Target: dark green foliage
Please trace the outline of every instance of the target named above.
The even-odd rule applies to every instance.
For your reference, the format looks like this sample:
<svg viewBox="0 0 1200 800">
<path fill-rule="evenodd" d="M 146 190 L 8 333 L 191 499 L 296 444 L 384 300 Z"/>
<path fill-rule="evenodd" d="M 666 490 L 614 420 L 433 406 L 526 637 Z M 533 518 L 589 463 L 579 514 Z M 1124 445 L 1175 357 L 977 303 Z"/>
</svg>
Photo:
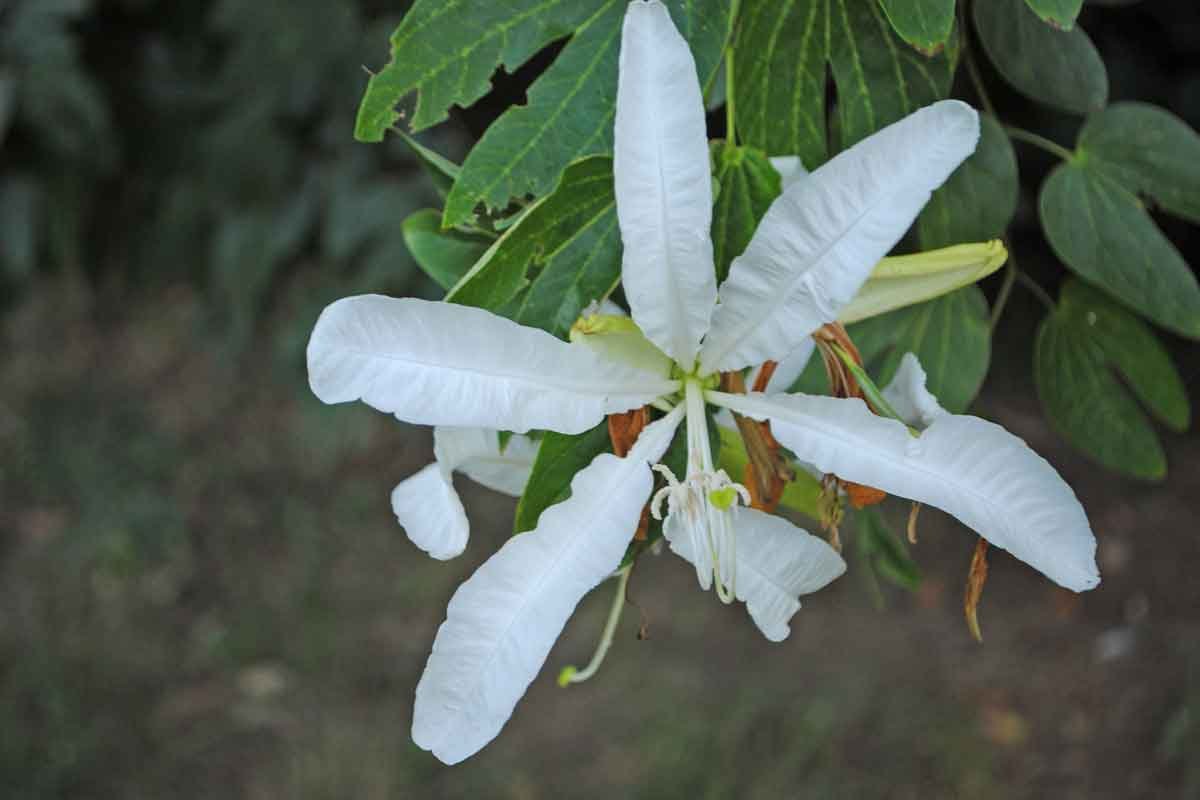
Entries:
<svg viewBox="0 0 1200 800">
<path fill-rule="evenodd" d="M 1057 29 L 1045 23 L 1020 0 L 987 0 L 974 3 L 974 18 L 979 38 L 992 62 L 1011 85 L 1029 97 L 1057 108 L 1082 114 L 1103 108 L 1108 98 L 1108 79 L 1104 64 L 1089 37 L 1078 27 Z M 1072 3 L 1078 11 L 1079 0 L 1028 0 L 1030 6 L 1064 6 Z M 1058 17 L 1065 16 L 1059 8 Z"/>
<path fill-rule="evenodd" d="M 1039 395 L 1053 426 L 1075 446 L 1109 468 L 1142 479 L 1160 479 L 1166 476 L 1166 459 L 1161 445 L 1139 402 L 1167 427 L 1180 433 L 1190 427 L 1190 405 L 1181 379 L 1166 351 L 1146 325 L 1107 296 L 1081 282 L 1071 281 L 1064 287 L 1057 310 L 1043 321 L 1036 340 L 1034 369 Z"/>
</svg>

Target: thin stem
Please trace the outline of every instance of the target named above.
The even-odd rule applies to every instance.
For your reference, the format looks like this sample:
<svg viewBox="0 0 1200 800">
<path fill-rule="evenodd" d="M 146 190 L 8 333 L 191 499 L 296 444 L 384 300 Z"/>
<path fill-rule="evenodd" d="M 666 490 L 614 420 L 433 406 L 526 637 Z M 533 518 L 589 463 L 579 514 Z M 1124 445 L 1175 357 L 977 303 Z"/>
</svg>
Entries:
<svg viewBox="0 0 1200 800">
<path fill-rule="evenodd" d="M 1037 297 L 1050 311 L 1054 311 L 1056 307 L 1053 298 L 1035 281 L 1029 275 L 1017 268 L 1017 279 Z"/>
<path fill-rule="evenodd" d="M 593 677 L 603 662 L 612 643 L 624 606 L 628 581 L 632 570 L 632 563 L 618 572 L 618 584 L 602 634 L 591 660 L 583 670 L 577 670 L 572 666 L 565 667 L 559 674 L 559 684 L 564 687 L 573 683 L 580 683 Z"/>
<path fill-rule="evenodd" d="M 740 0 L 733 0 L 729 20 L 730 18 L 728 37 L 725 47 L 725 90 L 726 112 L 726 141 L 728 146 L 736 145 L 735 83 L 735 71 L 733 47 L 736 31 L 737 19 Z"/>
<path fill-rule="evenodd" d="M 1005 125 L 1004 129 L 1011 138 L 1028 143 L 1065 160 L 1070 160 L 1074 158 L 1074 154 L 1069 150 L 1047 138 L 1027 130 L 1010 125 Z"/>
<path fill-rule="evenodd" d="M 1012 289 L 1017 279 L 1018 269 L 1010 258 L 1006 266 L 1005 276 L 992 311 L 990 321 L 990 329 L 994 332 L 1010 297 Z"/>
<path fill-rule="evenodd" d="M 994 107 L 987 92 L 982 76 L 974 59 L 972 48 L 967 44 L 965 19 L 960 24 L 960 29 L 963 33 L 964 49 L 965 54 L 964 59 L 969 76 L 985 112 L 994 118 L 998 118 Z"/>
</svg>

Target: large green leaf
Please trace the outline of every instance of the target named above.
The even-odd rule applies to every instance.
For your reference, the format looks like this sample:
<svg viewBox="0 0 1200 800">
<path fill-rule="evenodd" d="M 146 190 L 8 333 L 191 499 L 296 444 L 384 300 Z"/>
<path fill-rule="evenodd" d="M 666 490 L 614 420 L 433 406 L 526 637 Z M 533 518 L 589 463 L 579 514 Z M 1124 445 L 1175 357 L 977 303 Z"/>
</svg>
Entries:
<svg viewBox="0 0 1200 800">
<path fill-rule="evenodd" d="M 541 196 L 551 189 L 567 164 L 587 155 L 611 153 L 621 26 L 626 0 L 605 0 L 601 3 L 578 3 L 595 11 L 582 23 L 553 64 L 528 90 L 528 103 L 511 107 L 491 126 L 469 154 L 446 202 L 444 225 L 451 226 L 468 220 L 479 202 L 491 209 L 504 208 L 512 197 Z M 726 0 L 669 0 L 668 5 L 678 28 L 691 45 L 701 82 L 706 85 L 716 71 L 728 26 L 728 4 Z"/>
<path fill-rule="evenodd" d="M 983 241 L 1001 236 L 1012 219 L 1017 206 L 1019 185 L 1016 160 L 1010 141 L 999 123 L 990 115 L 981 115 L 981 140 L 973 155 L 956 170 L 945 184 L 934 193 L 916 222 L 922 246 L 931 249 L 967 242 Z"/>
<path fill-rule="evenodd" d="M 1038 392 L 1052 425 L 1072 444 L 1111 469 L 1144 479 L 1162 479 L 1166 473 L 1166 459 L 1157 436 L 1134 396 L 1172 430 L 1185 431 L 1190 422 L 1190 407 L 1184 386 L 1165 349 L 1143 323 L 1104 294 L 1080 282 L 1071 280 L 1063 288 L 1058 308 L 1041 324 L 1035 346 L 1034 369 Z"/>
<path fill-rule="evenodd" d="M 1074 272 L 1152 320 L 1183 335 L 1200 339 L 1200 285 L 1172 243 L 1161 233 L 1134 194 L 1106 174 L 1078 162 L 1060 164 L 1041 188 L 1040 213 L 1045 233 L 1056 254 Z"/>
<path fill-rule="evenodd" d="M 1048 24 L 1063 30 L 1070 30 L 1073 26 L 1076 18 L 1082 6 L 1083 0 L 1025 0 L 1028 7 L 1034 11 L 1041 20 Z"/>
<path fill-rule="evenodd" d="M 753 148 L 728 146 L 723 142 L 713 142 L 714 173 L 720 187 L 714 207 L 711 230 L 718 281 L 723 281 L 727 275 L 731 261 L 744 251 L 758 224 L 772 202 L 781 192 L 781 178 L 762 152 Z"/>
<path fill-rule="evenodd" d="M 806 168 L 813 169 L 825 161 L 831 149 L 827 143 L 825 109 L 826 64 L 828 60 L 838 91 L 836 126 L 846 147 L 921 107 L 948 95 L 958 55 L 958 35 L 952 31 L 941 54 L 931 59 L 914 51 L 894 32 L 879 4 L 868 0 L 742 0 L 735 54 L 735 107 L 739 134 L 743 142 L 773 155 L 799 155 Z"/>
<path fill-rule="evenodd" d="M 734 52 L 735 73 L 734 90 L 737 130 L 742 141 L 774 155 L 797 155 L 808 168 L 814 168 L 827 159 L 825 106 L 828 0 L 789 0 L 783 3 L 772 0 L 743 0 L 739 14 Z"/>
<path fill-rule="evenodd" d="M 955 0 L 879 0 L 892 26 L 904 41 L 926 54 L 936 53 L 947 41 L 953 28 L 955 5 Z"/>
<path fill-rule="evenodd" d="M 444 230 L 440 227 L 441 213 L 432 209 L 423 209 L 412 214 L 402 222 L 402 233 L 407 248 L 421 269 L 442 288 L 447 290 L 454 286 L 483 254 L 492 242 L 487 239 L 453 230 Z"/>
<path fill-rule="evenodd" d="M 521 533 L 535 528 L 540 514 L 550 506 L 569 497 L 571 480 L 579 470 L 587 466 L 599 454 L 611 451 L 611 442 L 606 421 L 583 433 L 572 435 L 548 432 L 543 436 L 525 489 L 518 503 L 514 523 L 514 532 Z"/>
<path fill-rule="evenodd" d="M 831 0 L 830 37 L 830 62 L 838 93 L 837 119 L 843 148 L 850 146 L 883 127 L 930 103 L 948 97 L 958 56 L 957 33 L 952 34 L 941 54 L 932 58 L 921 55 L 905 45 L 892 31 L 878 3 L 861 0 Z"/>
<path fill-rule="evenodd" d="M 450 105 L 468 106 L 490 90 L 490 77 L 500 63 L 511 71 L 555 39 L 568 35 L 594 12 L 594 4 L 572 0 L 497 0 L 491 3 L 474 0 L 417 0 L 391 38 L 391 61 L 371 77 L 358 112 L 355 135 L 360 141 L 379 141 L 400 117 L 395 105 L 414 90 L 419 96 L 410 124 L 412 131 L 422 130 L 445 119 Z"/>
<path fill-rule="evenodd" d="M 584 306 L 609 294 L 620 279 L 621 249 L 615 207 L 611 157 L 593 156 L 567 167 L 556 190 L 538 202 L 497 240 L 446 296 L 449 301 L 486 308 L 564 338 Z"/>
<path fill-rule="evenodd" d="M 1079 137 L 1077 151 L 1088 166 L 1104 173 L 1126 188 L 1149 197 L 1165 210 L 1200 224 L 1200 135 L 1183 121 L 1168 111 L 1147 104 L 1128 102 L 1113 105 L 1089 117 Z"/>
<path fill-rule="evenodd" d="M 1061 109 L 1083 114 L 1103 108 L 1108 98 L 1108 79 L 1104 64 L 1090 39 L 1082 29 L 1058 30 L 1046 24 L 1021 0 L 988 0 L 974 3 L 974 19 L 979 38 L 990 59 L 1004 78 L 1017 90 L 1033 99 Z"/>
</svg>

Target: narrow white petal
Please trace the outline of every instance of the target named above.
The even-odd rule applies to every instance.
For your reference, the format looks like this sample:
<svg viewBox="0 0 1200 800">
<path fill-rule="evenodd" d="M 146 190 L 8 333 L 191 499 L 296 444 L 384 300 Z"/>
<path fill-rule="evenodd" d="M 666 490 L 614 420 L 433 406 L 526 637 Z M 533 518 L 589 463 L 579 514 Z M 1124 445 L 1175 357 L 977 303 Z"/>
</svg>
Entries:
<svg viewBox="0 0 1200 800">
<path fill-rule="evenodd" d="M 803 164 L 799 156 L 778 156 L 769 158 L 771 165 L 780 174 L 783 191 L 787 189 L 810 174 Z"/>
<path fill-rule="evenodd" d="M 935 420 L 948 413 L 926 387 L 927 377 L 915 354 L 910 352 L 904 355 L 897 370 L 890 383 L 882 391 L 883 397 L 907 424 L 918 429 L 923 429 L 933 424 Z"/>
<path fill-rule="evenodd" d="M 476 482 L 495 491 L 517 497 L 524 491 L 537 450 L 537 444 L 527 436 L 517 434 L 510 437 L 503 450 L 500 449 L 498 431 L 486 428 L 458 428 L 441 426 L 434 429 L 435 454 L 439 464 L 446 468 L 462 472 Z"/>
<path fill-rule="evenodd" d="M 497 735 L 544 662 L 552 646 L 580 599 L 616 569 L 637 525 L 653 481 L 648 463 L 662 457 L 682 416 L 681 409 L 646 428 L 631 453 L 624 459 L 603 453 L 573 478 L 570 498 L 545 510 L 533 531 L 513 537 L 460 587 L 452 598 L 417 689 L 412 732 L 414 741 L 449 765 L 473 755 Z"/>
<path fill-rule="evenodd" d="M 726 371 L 784 357 L 819 326 L 836 319 L 840 309 L 851 300 L 879 261 L 902 236 L 938 186 L 975 148 L 979 134 L 978 114 L 960 101 L 943 101 L 920 110 L 853 146 L 786 190 L 771 206 L 743 254 L 733 261 L 728 278 L 720 289 L 720 301 L 701 354 L 701 372 Z"/>
<path fill-rule="evenodd" d="M 701 94 L 692 54 L 661 2 L 633 1 L 627 9 L 622 35 L 615 127 L 614 172 L 618 217 L 624 247 L 622 281 L 634 319 L 649 339 L 680 364 L 690 369 L 708 325 L 717 295 L 710 229 L 712 208 L 710 159 Z"/>
<path fill-rule="evenodd" d="M 534 428 L 577 434 L 597 424 L 605 415 L 638 407 L 676 389 L 677 383 L 604 361 L 592 353 L 572 346 L 542 331 L 525 327 L 477 308 L 413 299 L 366 295 L 340 299 L 326 308 L 318 319 L 307 349 L 310 386 L 319 399 L 328 403 L 361 400 L 404 421 L 421 424 L 486 427 L 521 432 Z"/>
<path fill-rule="evenodd" d="M 434 462 L 394 487 L 391 496 L 392 508 L 399 522 L 412 542 L 435 559 L 446 560 L 460 555 L 466 547 L 469 531 L 468 520 L 460 500 L 450 481 L 449 472 Z"/>
<path fill-rule="evenodd" d="M 822 472 L 940 508 L 1066 588 L 1081 591 L 1092 588 L 1100 581 L 1095 559 L 1096 541 L 1077 496 L 1050 465 L 1023 442 L 997 425 L 972 416 L 941 415 L 916 439 L 901 423 L 873 415 L 861 400 L 795 395 L 738 395 L 710 393 L 710 400 L 757 419 L 770 419 L 774 436 L 801 459 L 815 465 Z"/>
<path fill-rule="evenodd" d="M 812 535 L 783 518 L 751 508 L 741 508 L 735 513 L 737 574 L 736 581 L 736 597 L 746 603 L 752 619 L 769 640 L 777 642 L 786 639 L 790 632 L 788 621 L 801 606 L 799 597 L 819 590 L 844 573 L 847 566 L 841 556 L 823 540 Z M 670 541 L 672 551 L 694 564 L 694 548 L 686 536 Z"/>
</svg>

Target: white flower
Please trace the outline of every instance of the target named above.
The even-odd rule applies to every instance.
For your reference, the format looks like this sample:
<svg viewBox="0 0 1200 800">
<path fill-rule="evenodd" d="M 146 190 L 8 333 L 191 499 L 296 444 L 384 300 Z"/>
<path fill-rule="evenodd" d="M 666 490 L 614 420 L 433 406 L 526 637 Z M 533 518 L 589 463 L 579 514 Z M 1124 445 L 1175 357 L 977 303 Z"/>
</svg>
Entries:
<svg viewBox="0 0 1200 800">
<path fill-rule="evenodd" d="M 771 640 L 784 639 L 800 595 L 822 587 L 844 570 L 844 562 L 825 543 L 778 517 L 738 506 L 739 488 L 714 469 L 708 442 L 706 402 L 772 421 L 778 440 L 825 471 L 942 507 L 1060 582 L 1077 589 L 1095 585 L 1094 542 L 1079 505 L 1053 470 L 1002 429 L 971 417 L 941 416 L 916 440 L 902 423 L 875 417 L 857 400 L 716 392 L 718 374 L 789 355 L 854 296 L 877 262 L 901 237 L 933 191 L 976 146 L 979 120 L 969 106 L 951 100 L 930 106 L 868 138 L 789 187 L 769 210 L 745 253 L 735 260 L 718 299 L 711 243 L 711 181 L 703 105 L 692 56 L 662 3 L 634 0 L 624 20 L 615 129 L 615 186 L 624 251 L 622 277 L 634 324 L 665 357 L 624 359 L 629 341 L 614 349 L 567 343 L 478 309 L 418 300 L 365 296 L 339 300 L 322 312 L 307 350 L 311 387 L 326 403 L 360 400 L 414 424 L 581 433 L 611 415 L 650 404 L 673 410 L 646 427 L 625 459 L 602 454 L 573 478 L 570 498 L 544 511 L 534 531 L 511 538 L 453 595 L 416 694 L 413 740 L 448 764 L 476 753 L 501 730 L 581 597 L 617 569 L 653 487 L 652 469 L 686 418 L 688 473 L 670 485 L 664 532 L 675 552 L 696 564 L 702 585 L 713 579 L 724 599 L 743 598 L 755 622 Z"/>
<path fill-rule="evenodd" d="M 484 428 L 437 427 L 434 431 L 435 461 L 395 487 L 391 496 L 393 511 L 413 543 L 433 557 L 444 560 L 460 555 L 466 547 L 469 533 L 468 519 L 451 480 L 452 471 L 461 471 L 477 483 L 511 496 L 520 496 L 528 479 L 536 452 L 536 443 L 527 436 L 513 435 L 501 450 L 498 431 Z"/>
</svg>

